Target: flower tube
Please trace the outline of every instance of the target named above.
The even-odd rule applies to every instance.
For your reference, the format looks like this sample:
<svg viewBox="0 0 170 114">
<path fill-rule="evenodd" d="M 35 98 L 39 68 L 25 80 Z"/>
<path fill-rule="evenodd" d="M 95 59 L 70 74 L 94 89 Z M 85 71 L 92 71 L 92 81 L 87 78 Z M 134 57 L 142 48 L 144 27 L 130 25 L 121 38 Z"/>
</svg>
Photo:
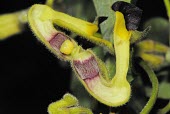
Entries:
<svg viewBox="0 0 170 114">
<path fill-rule="evenodd" d="M 97 24 L 92 23 L 76 18 L 61 12 L 56 11 L 54 10 L 50 7 L 46 5 L 44 5 L 36 4 L 32 6 L 30 12 L 32 15 L 27 18 L 35 18 L 42 22 L 47 21 L 47 20 L 52 22 L 52 23 L 56 25 L 64 28 L 73 32 L 94 43 L 95 44 L 106 47 L 109 51 L 110 53 L 114 54 L 114 51 L 112 43 L 106 40 L 101 38 L 102 37 L 98 37 L 98 32 L 97 34 L 98 29 L 99 29 Z M 50 30 L 49 30 L 49 31 L 53 32 Z M 50 26 L 52 25 L 47 25 Z"/>
<path fill-rule="evenodd" d="M 50 15 L 50 11 L 46 16 L 50 18 L 42 18 L 46 13 L 45 14 L 43 13 L 49 10 L 49 7 L 44 7 L 44 5 L 33 5 L 29 10 L 28 14 L 28 18 L 29 24 L 32 30 L 38 39 L 54 54 L 60 59 L 65 60 L 67 61 L 71 59 L 71 53 L 75 46 L 76 47 L 77 47 L 77 43 L 68 36 L 62 32 L 59 31 L 54 28 L 53 22 L 49 15 Z"/>
<path fill-rule="evenodd" d="M 90 94 L 100 102 L 106 105 L 115 107 L 120 106 L 128 102 L 131 93 L 131 89 L 130 85 L 126 79 L 127 72 L 129 67 L 129 53 L 130 43 L 131 31 L 135 30 L 139 21 L 136 21 L 138 23 L 132 23 L 130 20 L 126 26 L 126 21 L 125 14 L 129 13 L 121 10 L 121 7 L 127 7 L 134 9 L 130 14 L 131 16 L 135 12 L 137 8 L 130 4 L 124 2 L 120 4 L 120 2 L 116 2 L 112 7 L 117 9 L 115 10 L 116 14 L 116 20 L 114 28 L 114 42 L 116 58 L 116 75 L 111 80 L 109 74 L 105 65 L 94 53 L 94 52 L 89 49 L 85 50 L 80 46 L 78 46 L 76 42 L 72 39 L 63 33 L 55 29 L 53 23 L 63 26 L 79 33 L 88 34 L 89 36 L 96 31 L 94 25 L 90 23 L 74 18 L 62 13 L 54 11 L 48 7 L 43 5 L 35 5 L 31 7 L 28 14 L 28 18 L 31 28 L 40 41 L 45 44 L 47 48 L 61 59 L 70 61 L 72 67 L 78 78 L 83 85 Z M 139 10 L 139 15 L 140 17 L 141 10 Z M 68 20 L 67 24 L 63 23 Z M 131 27 L 127 29 L 127 25 Z M 76 24 L 82 24 L 82 26 Z M 80 27 L 79 29 L 76 27 Z M 89 28 L 88 30 L 85 28 Z M 134 17 L 136 20 L 135 16 Z"/>
</svg>

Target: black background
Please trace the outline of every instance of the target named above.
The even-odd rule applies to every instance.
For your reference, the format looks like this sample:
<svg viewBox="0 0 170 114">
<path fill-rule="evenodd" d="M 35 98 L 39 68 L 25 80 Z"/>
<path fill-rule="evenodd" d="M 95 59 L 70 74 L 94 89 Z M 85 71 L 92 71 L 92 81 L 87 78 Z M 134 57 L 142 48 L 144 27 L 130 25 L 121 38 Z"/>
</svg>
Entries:
<svg viewBox="0 0 170 114">
<path fill-rule="evenodd" d="M 5 40 L 0 42 L 0 114 L 47 114 L 47 106 L 53 101 L 60 99 L 65 93 L 70 91 L 69 89 L 70 71 L 69 67 L 61 67 L 60 61 L 52 54 L 39 42 L 37 40 L 32 33 L 28 26 L 25 31 L 21 34 L 16 35 Z M 152 17 L 160 16 L 166 18 L 167 18 L 165 9 L 162 0 L 138 0 L 137 5 L 144 11 L 143 15 L 142 22 Z M 0 0 L 0 14 L 7 13 L 23 9 L 31 6 L 36 3 L 44 3 L 46 0 Z"/>
</svg>

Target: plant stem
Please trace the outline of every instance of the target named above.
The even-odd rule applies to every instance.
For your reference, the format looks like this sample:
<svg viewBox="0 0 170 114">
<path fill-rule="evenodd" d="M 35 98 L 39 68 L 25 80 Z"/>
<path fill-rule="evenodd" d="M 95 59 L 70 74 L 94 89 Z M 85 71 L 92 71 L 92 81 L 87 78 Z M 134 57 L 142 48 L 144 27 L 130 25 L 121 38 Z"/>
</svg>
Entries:
<svg viewBox="0 0 170 114">
<path fill-rule="evenodd" d="M 164 2 L 167 12 L 168 17 L 170 18 L 170 0 L 164 0 Z"/>
<path fill-rule="evenodd" d="M 51 7 L 53 6 L 54 0 L 46 0 L 46 3 L 45 4 Z"/>
<path fill-rule="evenodd" d="M 167 12 L 167 14 L 169 18 L 169 24 L 170 22 L 170 0 L 164 0 L 164 4 Z M 170 33 L 169 35 L 169 47 L 170 45 Z"/>
<path fill-rule="evenodd" d="M 169 112 L 170 110 L 170 100 L 169 103 L 163 108 L 158 111 L 158 114 L 165 114 Z"/>
<path fill-rule="evenodd" d="M 152 89 L 153 87 L 152 91 L 151 96 L 149 99 L 149 100 L 145 106 L 140 113 L 141 114 L 149 114 L 149 113 L 151 110 L 156 101 L 158 92 L 158 84 L 159 86 L 158 80 L 155 74 L 151 68 L 143 61 L 142 61 L 139 63 L 141 67 L 145 70 L 148 75 L 150 80 L 152 84 Z"/>
</svg>

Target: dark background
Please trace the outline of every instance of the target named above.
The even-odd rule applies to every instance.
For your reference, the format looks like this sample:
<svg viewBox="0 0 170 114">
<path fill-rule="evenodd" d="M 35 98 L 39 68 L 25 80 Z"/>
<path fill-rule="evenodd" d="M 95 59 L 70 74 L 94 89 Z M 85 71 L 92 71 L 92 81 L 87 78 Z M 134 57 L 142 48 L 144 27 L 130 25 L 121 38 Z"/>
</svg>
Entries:
<svg viewBox="0 0 170 114">
<path fill-rule="evenodd" d="M 57 100 L 61 98 L 65 93 L 70 91 L 69 87 L 70 81 L 70 71 L 69 66 L 62 67 L 61 62 L 52 54 L 39 42 L 37 40 L 32 33 L 28 26 L 25 31 L 21 34 L 16 35 L 5 40 L 0 42 L 0 114 L 47 114 L 47 108 L 50 103 Z M 142 21 L 142 23 L 148 19 L 152 17 L 160 16 L 166 18 L 167 18 L 165 9 L 162 0 L 138 0 L 137 5 L 144 11 Z M 36 3 L 44 3 L 46 0 L 0 0 L 0 14 L 7 13 L 27 8 Z"/>
</svg>

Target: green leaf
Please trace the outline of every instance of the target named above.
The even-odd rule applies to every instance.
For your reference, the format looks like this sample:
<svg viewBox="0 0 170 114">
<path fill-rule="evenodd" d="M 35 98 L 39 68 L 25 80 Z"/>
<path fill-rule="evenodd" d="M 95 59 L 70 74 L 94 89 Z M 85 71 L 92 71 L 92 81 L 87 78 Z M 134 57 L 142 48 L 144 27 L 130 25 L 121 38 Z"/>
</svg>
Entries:
<svg viewBox="0 0 170 114">
<path fill-rule="evenodd" d="M 100 24 L 101 32 L 103 36 L 103 38 L 108 40 L 112 40 L 113 34 L 112 36 L 113 32 L 113 28 L 115 19 L 115 15 L 113 10 L 111 8 L 112 4 L 116 2 L 117 1 L 119 0 L 102 0 L 104 1 L 100 0 L 93 0 L 97 15 L 97 16 L 101 17 L 102 16 L 108 17 L 108 19 L 102 23 Z M 130 2 L 130 0 L 129 0 L 123 0 L 121 1 Z"/>
<path fill-rule="evenodd" d="M 161 82 L 163 83 L 160 83 L 158 95 L 158 98 L 166 99 L 170 99 L 170 90 L 169 92 L 170 87 L 170 83 L 166 82 Z"/>
<path fill-rule="evenodd" d="M 96 47 L 92 48 L 92 50 L 95 54 L 95 55 L 101 59 L 102 60 L 104 60 L 104 55 L 103 48 L 99 46 L 94 46 Z"/>
<path fill-rule="evenodd" d="M 109 72 L 109 78 L 110 80 L 113 79 L 114 76 L 116 72 L 116 65 L 115 58 L 113 56 L 110 56 L 106 59 L 105 63 L 107 68 Z"/>
<path fill-rule="evenodd" d="M 169 24 L 168 20 L 165 19 L 161 17 L 156 17 L 158 18 L 152 18 L 145 22 L 144 24 L 144 28 L 149 27 L 147 26 L 151 26 L 152 27 L 150 33 L 149 35 L 148 33 L 148 37 L 153 40 L 166 44 L 168 44 L 169 40 L 168 39 L 169 35 L 168 37 L 169 33 Z"/>
<path fill-rule="evenodd" d="M 69 0 L 54 0 L 53 9 L 66 13 L 75 17 L 78 18 L 85 20 L 90 21 L 94 20 L 96 14 L 95 9 L 93 5 L 93 2 L 90 0 L 73 0 L 75 1 Z"/>
<path fill-rule="evenodd" d="M 170 62 L 170 50 L 168 50 L 166 54 L 166 60 L 169 64 Z"/>
<path fill-rule="evenodd" d="M 165 99 L 170 99 L 170 93 L 169 89 L 170 87 L 170 83 L 169 83 L 165 81 L 164 81 L 160 83 L 159 86 L 158 98 Z M 146 90 L 146 95 L 149 96 L 150 96 L 151 92 L 151 88 L 147 87 Z"/>
</svg>

